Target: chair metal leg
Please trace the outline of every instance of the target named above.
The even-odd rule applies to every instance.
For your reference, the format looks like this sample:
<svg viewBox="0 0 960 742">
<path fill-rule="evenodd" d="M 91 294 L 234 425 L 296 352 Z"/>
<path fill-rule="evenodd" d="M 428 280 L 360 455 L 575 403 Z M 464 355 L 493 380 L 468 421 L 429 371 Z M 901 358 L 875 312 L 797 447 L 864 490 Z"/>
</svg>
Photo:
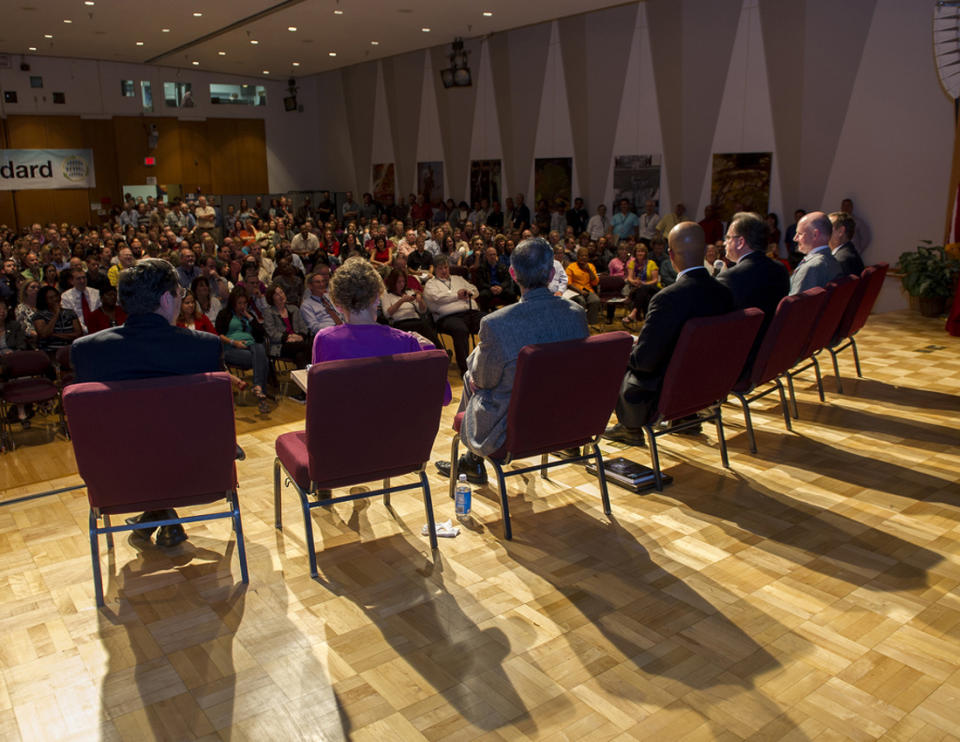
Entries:
<svg viewBox="0 0 960 742">
<path fill-rule="evenodd" d="M 459 443 L 459 434 L 455 433 L 451 443 L 450 464 L 449 495 L 451 499 L 455 499 L 455 490 L 459 474 L 458 469 L 459 457 L 458 453 Z"/>
<path fill-rule="evenodd" d="M 812 360 L 815 372 L 817 386 L 819 398 L 821 402 L 825 402 L 824 390 L 823 389 L 822 378 L 818 360 L 816 355 L 812 356 Z"/>
<path fill-rule="evenodd" d="M 235 490 L 227 493 L 227 498 L 231 505 L 231 511 L 234 531 L 237 544 L 238 558 L 240 564 L 242 583 L 249 583 L 249 581 L 241 517 L 239 507 L 239 501 L 237 492 Z"/>
<path fill-rule="evenodd" d="M 663 485 L 656 439 L 653 429 L 651 425 L 647 425 L 643 427 L 650 446 L 651 459 L 655 477 L 655 484 L 657 491 L 663 492 Z"/>
<path fill-rule="evenodd" d="M 101 571 L 99 559 L 99 554 L 98 535 L 96 531 L 96 515 L 91 507 L 89 515 L 89 530 L 91 550 L 92 566 L 96 600 L 96 604 L 98 608 L 103 607 L 105 603 L 103 593 Z"/>
<path fill-rule="evenodd" d="M 607 516 L 611 516 L 611 509 L 604 468 L 602 456 L 598 443 L 593 443 L 593 452 L 597 469 L 597 476 L 600 488 L 602 501 L 604 512 Z"/>
<path fill-rule="evenodd" d="M 282 531 L 281 495 L 281 464 L 279 458 L 275 458 L 274 467 L 274 496 L 275 526 L 276 529 Z"/>
<path fill-rule="evenodd" d="M 546 465 L 548 462 L 549 455 L 545 453 L 541 457 L 541 469 L 540 471 L 542 479 L 550 481 L 548 475 L 549 469 Z"/>
<path fill-rule="evenodd" d="M 715 422 L 720 448 L 722 464 L 725 468 L 730 468 L 726 444 L 723 427 L 722 418 L 721 405 L 717 405 L 715 411 Z"/>
<path fill-rule="evenodd" d="M 108 531 L 106 534 L 106 539 L 107 547 L 108 551 L 112 551 L 114 547 L 114 541 L 112 532 Z M 103 517 L 105 527 L 109 528 L 111 526 L 110 515 L 106 513 Z"/>
<path fill-rule="evenodd" d="M 732 392 L 742 405 L 744 416 L 746 430 L 747 430 L 749 446 L 751 453 L 757 453 L 757 448 L 748 401 L 745 396 L 737 392 Z M 783 394 L 781 386 L 781 395 Z"/>
<path fill-rule="evenodd" d="M 512 540 L 512 530 L 510 520 L 508 499 L 505 479 L 502 468 L 497 462 L 489 460 L 496 472 L 501 503 L 502 516 L 504 523 L 505 540 Z"/>
<path fill-rule="evenodd" d="M 318 574 L 317 561 L 314 542 L 314 537 L 308 499 L 306 493 L 294 482 L 296 488 L 300 497 L 304 520 L 306 545 L 310 567 L 310 573 L 312 578 L 317 578 Z"/>
<path fill-rule="evenodd" d="M 781 403 L 781 408 L 785 423 L 785 426 L 788 431 L 792 431 L 792 424 L 791 424 L 789 408 L 784 388 L 781 380 L 779 377 L 774 380 L 777 386 Z"/>
<path fill-rule="evenodd" d="M 858 378 L 862 378 L 863 376 L 861 370 L 857 347 L 857 345 L 854 337 L 850 336 L 850 342 L 854 358 L 856 371 Z"/>
<path fill-rule="evenodd" d="M 383 500 L 386 507 L 389 508 L 391 507 L 390 492 L 385 492 L 383 496 Z M 383 489 L 390 489 L 390 478 L 384 478 L 383 483 Z"/>
<path fill-rule="evenodd" d="M 794 419 L 799 419 L 798 409 L 794 387 L 792 374 L 788 371 L 786 375 L 787 379 L 790 399 L 792 403 Z"/>
<path fill-rule="evenodd" d="M 425 471 L 420 471 L 420 480 L 424 495 L 424 499 L 431 550 L 438 550 L 438 542 L 435 524 L 430 487 L 427 476 Z"/>
<path fill-rule="evenodd" d="M 841 379 L 838 364 L 838 353 L 831 348 L 827 348 L 831 358 L 835 374 L 835 381 L 838 393 L 842 394 L 843 392 Z"/>
</svg>

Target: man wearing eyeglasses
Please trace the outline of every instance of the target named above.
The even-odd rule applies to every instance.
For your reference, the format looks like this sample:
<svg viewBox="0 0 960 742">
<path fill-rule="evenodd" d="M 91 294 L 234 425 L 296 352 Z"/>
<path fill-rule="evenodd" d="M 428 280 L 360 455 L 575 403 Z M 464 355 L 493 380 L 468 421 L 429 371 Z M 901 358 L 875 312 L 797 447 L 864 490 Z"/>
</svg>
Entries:
<svg viewBox="0 0 960 742">
<path fill-rule="evenodd" d="M 71 347 L 71 358 L 78 382 L 106 382 L 223 371 L 221 343 L 218 336 L 174 326 L 185 290 L 180 286 L 176 270 L 166 260 L 147 258 L 120 272 L 118 283 L 119 302 L 128 316 L 124 325 L 103 330 L 77 339 Z M 168 547 L 175 546 L 188 538 L 181 524 L 162 526 L 156 540 L 157 545 Z M 147 512 L 128 520 L 128 524 L 176 518 L 173 510 Z M 135 538 L 148 542 L 155 528 L 144 528 L 133 532 Z"/>
</svg>

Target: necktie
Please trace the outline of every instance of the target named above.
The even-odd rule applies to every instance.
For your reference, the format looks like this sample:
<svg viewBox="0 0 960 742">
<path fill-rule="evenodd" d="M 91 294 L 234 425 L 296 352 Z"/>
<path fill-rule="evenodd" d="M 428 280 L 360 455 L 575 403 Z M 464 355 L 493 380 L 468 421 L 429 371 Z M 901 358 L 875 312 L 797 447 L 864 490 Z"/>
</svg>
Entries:
<svg viewBox="0 0 960 742">
<path fill-rule="evenodd" d="M 89 328 L 90 316 L 90 308 L 85 291 L 81 293 L 81 303 L 82 313 L 84 320 L 84 325 Z"/>
<path fill-rule="evenodd" d="M 343 321 L 325 294 L 319 298 L 321 302 L 331 319 L 333 320 L 335 325 L 339 325 L 343 324 Z"/>
</svg>

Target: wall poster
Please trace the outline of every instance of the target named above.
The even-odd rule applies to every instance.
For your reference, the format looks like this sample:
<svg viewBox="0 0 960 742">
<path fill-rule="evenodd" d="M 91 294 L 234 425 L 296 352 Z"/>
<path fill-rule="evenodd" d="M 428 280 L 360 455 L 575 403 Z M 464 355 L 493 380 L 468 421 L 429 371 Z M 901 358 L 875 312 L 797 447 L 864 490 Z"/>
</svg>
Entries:
<svg viewBox="0 0 960 742">
<path fill-rule="evenodd" d="M 711 202 L 717 209 L 716 216 L 723 221 L 729 221 L 733 214 L 739 211 L 753 211 L 765 216 L 768 210 L 772 156 L 768 151 L 759 153 L 739 153 L 713 154 Z"/>
<path fill-rule="evenodd" d="M 661 155 L 625 155 L 614 157 L 614 203 L 608 207 L 611 213 L 615 213 L 619 202 L 625 198 L 630 202 L 633 209 L 638 213 L 642 212 L 647 200 L 653 200 L 659 212 L 661 165 Z"/>
</svg>

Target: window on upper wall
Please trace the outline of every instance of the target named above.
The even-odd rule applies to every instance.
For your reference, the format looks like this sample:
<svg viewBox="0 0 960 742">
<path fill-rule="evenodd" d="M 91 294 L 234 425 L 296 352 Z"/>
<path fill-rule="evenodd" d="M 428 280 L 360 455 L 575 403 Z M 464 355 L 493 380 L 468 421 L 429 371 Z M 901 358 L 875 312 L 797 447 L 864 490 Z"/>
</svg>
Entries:
<svg viewBox="0 0 960 742">
<path fill-rule="evenodd" d="M 227 84 L 210 84 L 210 95 L 211 103 L 216 104 L 251 105 L 266 106 L 266 87 L 250 84 L 237 85 Z"/>
<path fill-rule="evenodd" d="M 152 85 L 150 81 L 140 81 L 143 110 L 146 112 L 152 112 L 153 110 Z"/>
<path fill-rule="evenodd" d="M 121 80 L 121 96 L 126 97 L 135 97 L 136 94 L 135 89 L 134 80 Z"/>
<path fill-rule="evenodd" d="M 163 82 L 165 104 L 168 107 L 181 108 L 194 107 L 194 102 L 192 95 L 192 87 L 191 83 Z"/>
</svg>

